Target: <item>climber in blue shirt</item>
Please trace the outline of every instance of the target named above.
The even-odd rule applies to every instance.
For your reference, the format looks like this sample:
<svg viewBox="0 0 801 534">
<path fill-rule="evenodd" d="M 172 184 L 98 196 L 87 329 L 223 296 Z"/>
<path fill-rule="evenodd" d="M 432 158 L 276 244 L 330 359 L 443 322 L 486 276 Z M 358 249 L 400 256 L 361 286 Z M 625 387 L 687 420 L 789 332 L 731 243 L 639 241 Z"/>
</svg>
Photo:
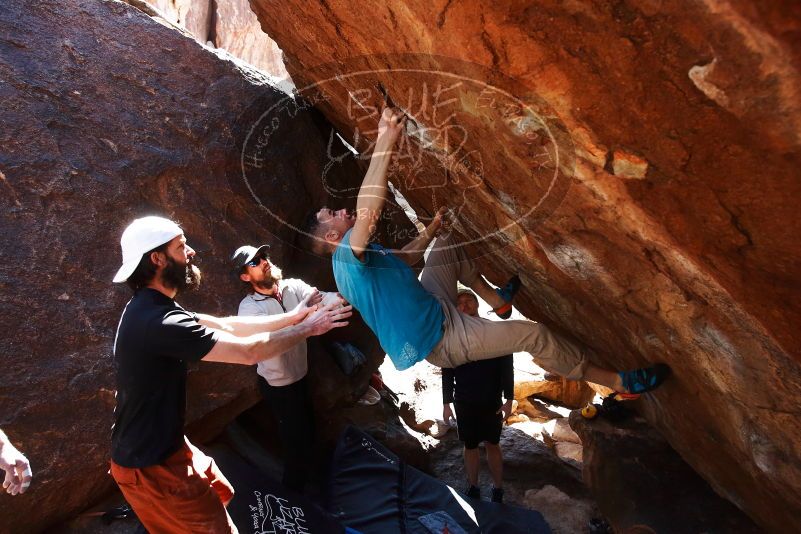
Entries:
<svg viewBox="0 0 801 534">
<path fill-rule="evenodd" d="M 397 369 L 404 370 L 424 359 L 439 367 L 452 368 L 468 362 L 498 357 L 521 351 L 529 352 L 540 367 L 573 380 L 584 380 L 608 386 L 619 392 L 633 396 L 654 389 L 667 377 L 670 368 L 663 364 L 631 371 L 617 372 L 601 368 L 591 362 L 591 350 L 555 333 L 540 323 L 525 320 L 493 321 L 461 313 L 456 307 L 457 282 L 470 288 L 503 318 L 510 316 L 512 301 L 521 284 L 516 276 L 502 288 L 495 288 L 486 281 L 461 246 L 454 243 L 454 233 L 444 224 L 447 210 L 442 207 L 423 232 L 400 250 L 391 250 L 369 241 L 380 218 L 388 191 L 387 172 L 397 141 L 404 129 L 405 115 L 385 107 L 379 121 L 377 139 L 368 170 L 360 188 L 355 212 L 322 208 L 311 213 L 304 224 L 308 247 L 314 252 L 332 257 L 334 275 L 340 294 L 357 309 L 376 336 Z M 420 261 L 435 236 L 436 240 L 427 257 L 419 280 L 410 266 Z"/>
</svg>

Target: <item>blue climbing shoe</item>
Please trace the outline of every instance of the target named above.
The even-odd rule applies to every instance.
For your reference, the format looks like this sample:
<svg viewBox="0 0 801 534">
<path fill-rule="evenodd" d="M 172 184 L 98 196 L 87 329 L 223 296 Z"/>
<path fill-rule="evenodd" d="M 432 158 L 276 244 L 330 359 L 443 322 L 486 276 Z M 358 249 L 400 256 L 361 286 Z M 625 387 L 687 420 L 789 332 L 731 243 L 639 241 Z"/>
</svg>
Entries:
<svg viewBox="0 0 801 534">
<path fill-rule="evenodd" d="M 518 275 L 514 275 L 503 287 L 496 288 L 496 293 L 504 300 L 505 304 L 493 310 L 500 318 L 505 319 L 511 318 L 512 308 L 512 301 L 522 285 L 521 281 Z"/>
<path fill-rule="evenodd" d="M 671 371 L 668 365 L 660 363 L 650 367 L 637 369 L 629 371 L 623 371 L 619 373 L 623 386 L 628 394 L 638 395 L 652 390 L 658 387 L 669 375 Z"/>
</svg>

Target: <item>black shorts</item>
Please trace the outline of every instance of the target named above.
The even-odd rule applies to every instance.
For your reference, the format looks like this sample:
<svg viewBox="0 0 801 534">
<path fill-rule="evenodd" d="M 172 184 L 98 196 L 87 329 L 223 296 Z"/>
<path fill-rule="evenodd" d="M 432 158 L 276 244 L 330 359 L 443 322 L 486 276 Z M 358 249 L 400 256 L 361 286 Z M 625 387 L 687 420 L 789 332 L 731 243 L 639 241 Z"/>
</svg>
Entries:
<svg viewBox="0 0 801 534">
<path fill-rule="evenodd" d="M 482 442 L 487 442 L 493 444 L 499 443 L 502 426 L 502 416 L 499 412 L 500 405 L 495 406 L 466 404 L 454 402 L 459 439 L 464 443 L 466 449 L 474 449 Z"/>
</svg>

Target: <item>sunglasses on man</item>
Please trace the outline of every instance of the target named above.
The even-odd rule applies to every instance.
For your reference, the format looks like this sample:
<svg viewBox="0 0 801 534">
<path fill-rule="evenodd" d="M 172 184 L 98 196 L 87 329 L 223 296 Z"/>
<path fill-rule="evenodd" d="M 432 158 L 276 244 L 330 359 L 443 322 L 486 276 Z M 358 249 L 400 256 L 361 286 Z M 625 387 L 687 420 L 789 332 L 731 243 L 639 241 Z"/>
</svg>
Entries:
<svg viewBox="0 0 801 534">
<path fill-rule="evenodd" d="M 260 265 L 261 261 L 269 261 L 265 256 L 261 255 L 256 255 L 255 257 L 244 265 L 247 267 L 256 267 Z"/>
</svg>

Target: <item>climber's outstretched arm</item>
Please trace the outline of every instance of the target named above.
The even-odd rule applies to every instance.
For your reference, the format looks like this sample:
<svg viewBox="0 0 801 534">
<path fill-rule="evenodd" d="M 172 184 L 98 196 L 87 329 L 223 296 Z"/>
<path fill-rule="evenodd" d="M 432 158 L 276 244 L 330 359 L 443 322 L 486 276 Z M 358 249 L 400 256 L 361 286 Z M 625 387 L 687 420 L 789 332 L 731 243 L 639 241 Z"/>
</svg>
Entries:
<svg viewBox="0 0 801 534">
<path fill-rule="evenodd" d="M 357 258 L 362 259 L 372 233 L 378 221 L 384 206 L 388 190 L 387 179 L 387 173 L 393 152 L 406 120 L 403 114 L 390 108 L 385 108 L 379 121 L 378 128 L 378 136 L 368 169 L 359 192 L 356 208 L 356 215 L 357 219 L 352 231 L 350 242 L 353 253 Z"/>
</svg>

